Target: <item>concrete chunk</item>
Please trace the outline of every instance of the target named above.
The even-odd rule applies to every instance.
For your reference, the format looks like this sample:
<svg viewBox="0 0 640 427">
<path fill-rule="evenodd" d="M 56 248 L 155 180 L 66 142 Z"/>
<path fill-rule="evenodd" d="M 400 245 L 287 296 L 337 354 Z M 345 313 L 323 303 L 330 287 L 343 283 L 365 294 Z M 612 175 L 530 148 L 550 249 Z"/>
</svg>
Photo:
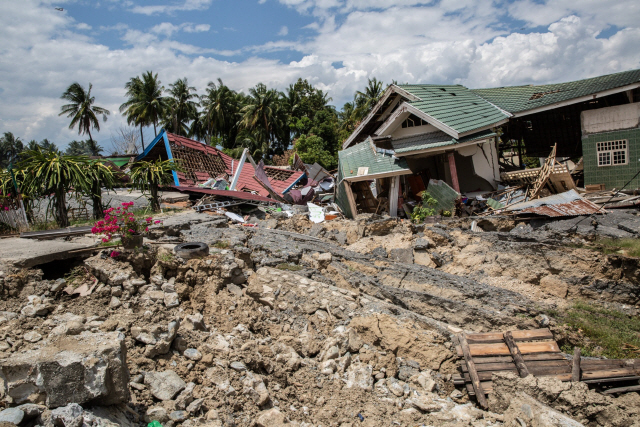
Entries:
<svg viewBox="0 0 640 427">
<path fill-rule="evenodd" d="M 55 337 L 40 349 L 17 353 L 0 360 L 0 376 L 4 385 L 4 393 L 18 403 L 44 403 L 50 408 L 64 406 L 72 402 L 82 404 L 89 402 L 95 402 L 104 405 L 112 405 L 127 401 L 129 397 L 128 387 L 129 375 L 126 363 L 126 349 L 124 341 L 124 335 L 118 332 Z"/>
</svg>

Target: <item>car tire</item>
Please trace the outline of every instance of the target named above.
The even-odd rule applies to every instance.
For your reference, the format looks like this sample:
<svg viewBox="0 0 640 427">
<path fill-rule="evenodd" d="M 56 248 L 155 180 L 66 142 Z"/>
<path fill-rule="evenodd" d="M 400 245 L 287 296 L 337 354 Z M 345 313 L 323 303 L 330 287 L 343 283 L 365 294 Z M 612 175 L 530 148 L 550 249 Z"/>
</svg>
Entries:
<svg viewBox="0 0 640 427">
<path fill-rule="evenodd" d="M 200 242 L 189 242 L 185 243 L 182 243 L 174 247 L 174 253 L 178 256 L 184 259 L 200 258 L 205 257 L 209 254 L 209 247 L 207 244 Z"/>
</svg>

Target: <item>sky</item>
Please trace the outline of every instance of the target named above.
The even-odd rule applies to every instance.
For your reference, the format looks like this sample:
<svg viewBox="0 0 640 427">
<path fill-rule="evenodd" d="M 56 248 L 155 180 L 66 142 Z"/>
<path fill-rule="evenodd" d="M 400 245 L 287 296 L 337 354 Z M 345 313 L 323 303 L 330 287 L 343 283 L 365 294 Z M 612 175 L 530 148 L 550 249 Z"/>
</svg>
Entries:
<svg viewBox="0 0 640 427">
<path fill-rule="evenodd" d="M 149 69 L 158 74 L 164 87 L 184 76 L 202 94 L 208 82 L 220 78 L 231 88 L 243 92 L 261 82 L 282 91 L 300 77 L 328 92 L 338 110 L 374 76 L 384 82 L 461 84 L 473 88 L 560 82 L 640 68 L 640 3 L 636 0 L 603 1 L 599 0 L 448 0 L 432 1 L 406 0 L 0 0 L 0 133 L 10 131 L 25 141 L 48 139 L 63 147 L 78 136 L 77 130 L 68 130 L 69 118 L 57 116 L 64 101 L 59 97 L 71 83 L 92 84 L 96 104 L 111 111 L 110 117 L 92 137 L 109 151 L 111 138 L 127 122 L 118 112 L 119 105 L 125 101 L 125 82 Z M 145 129 L 146 138 L 153 137 L 153 129 Z"/>
</svg>

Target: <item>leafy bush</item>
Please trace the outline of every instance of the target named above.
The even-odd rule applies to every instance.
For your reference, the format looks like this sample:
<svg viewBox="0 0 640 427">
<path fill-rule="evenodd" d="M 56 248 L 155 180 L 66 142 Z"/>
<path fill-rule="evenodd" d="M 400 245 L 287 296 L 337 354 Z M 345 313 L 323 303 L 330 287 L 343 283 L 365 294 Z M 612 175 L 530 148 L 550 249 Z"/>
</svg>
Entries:
<svg viewBox="0 0 640 427">
<path fill-rule="evenodd" d="M 416 223 L 423 223 L 426 217 L 435 215 L 435 207 L 438 202 L 426 191 L 421 192 L 421 203 L 415 207 L 411 215 L 412 220 Z"/>
</svg>

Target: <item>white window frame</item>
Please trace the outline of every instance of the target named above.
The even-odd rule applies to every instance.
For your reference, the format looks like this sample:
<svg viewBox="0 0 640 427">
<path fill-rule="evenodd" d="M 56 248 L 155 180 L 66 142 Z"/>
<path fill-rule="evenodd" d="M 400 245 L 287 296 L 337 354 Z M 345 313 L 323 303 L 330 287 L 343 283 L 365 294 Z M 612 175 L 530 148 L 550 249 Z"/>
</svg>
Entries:
<svg viewBox="0 0 640 427">
<path fill-rule="evenodd" d="M 618 140 L 598 142 L 596 144 L 596 158 L 598 167 L 617 166 L 627 165 L 629 161 L 629 157 L 628 140 L 624 139 L 625 140 Z M 619 157 L 623 156 L 622 162 Z"/>
</svg>

